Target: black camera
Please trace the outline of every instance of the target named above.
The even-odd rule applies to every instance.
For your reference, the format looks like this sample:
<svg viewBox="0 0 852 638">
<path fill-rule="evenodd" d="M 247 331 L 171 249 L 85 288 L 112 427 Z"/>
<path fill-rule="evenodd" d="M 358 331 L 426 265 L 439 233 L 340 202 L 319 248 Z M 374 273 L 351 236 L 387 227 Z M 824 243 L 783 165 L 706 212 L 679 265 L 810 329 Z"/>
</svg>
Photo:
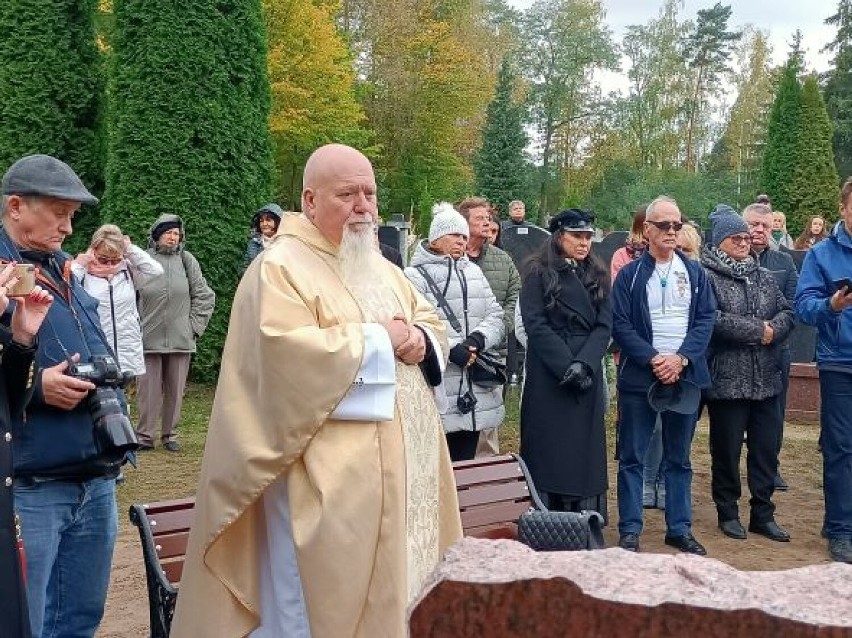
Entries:
<svg viewBox="0 0 852 638">
<path fill-rule="evenodd" d="M 460 394 L 457 398 L 457 408 L 461 414 L 467 414 L 473 411 L 478 401 L 472 391 L 468 390 L 464 394 Z"/>
<path fill-rule="evenodd" d="M 66 374 L 70 376 L 88 381 L 98 386 L 87 395 L 87 407 L 93 419 L 93 436 L 99 455 L 108 455 L 123 454 L 137 449 L 139 445 L 135 432 L 118 396 L 117 389 L 123 387 L 132 377 L 122 371 L 113 357 L 108 355 L 94 355 L 89 363 L 70 363 Z"/>
</svg>

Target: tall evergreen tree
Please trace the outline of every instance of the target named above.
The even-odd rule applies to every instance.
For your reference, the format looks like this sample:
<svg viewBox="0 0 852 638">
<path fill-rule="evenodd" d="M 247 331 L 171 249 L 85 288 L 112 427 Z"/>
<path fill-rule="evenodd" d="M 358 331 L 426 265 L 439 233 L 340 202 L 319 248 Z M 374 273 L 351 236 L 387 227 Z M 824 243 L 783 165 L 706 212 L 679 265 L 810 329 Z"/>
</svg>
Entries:
<svg viewBox="0 0 852 638">
<path fill-rule="evenodd" d="M 835 217 L 837 206 L 838 175 L 835 167 L 832 146 L 832 128 L 820 90 L 816 75 L 808 75 L 803 84 L 801 102 L 801 115 L 797 138 L 799 145 L 793 179 L 790 185 L 790 226 L 797 232 L 801 232 L 808 217 L 817 214 L 831 218 Z"/>
<path fill-rule="evenodd" d="M 251 214 L 271 195 L 272 152 L 268 129 L 269 99 L 264 32 L 260 0 L 195 0 L 191 2 L 114 0 L 112 97 L 109 162 L 107 166 L 106 213 L 135 239 L 143 242 L 151 223 L 162 213 L 179 214 L 187 227 L 188 249 L 197 257 L 208 280 L 218 295 L 216 309 L 193 366 L 198 377 L 215 378 Z"/>
<path fill-rule="evenodd" d="M 761 175 L 762 190 L 769 194 L 775 207 L 780 210 L 790 213 L 793 204 L 792 183 L 798 160 L 797 156 L 802 104 L 801 87 L 798 76 L 802 65 L 801 54 L 798 48 L 792 52 L 783 68 L 770 114 L 767 130 L 767 141 L 763 157 Z"/>
<path fill-rule="evenodd" d="M 833 144 L 836 167 L 842 178 L 852 175 L 852 0 L 840 0 L 836 13 L 826 20 L 826 24 L 835 26 L 837 30 L 836 38 L 823 49 L 833 53 L 832 68 L 826 75 L 824 94 L 827 111 L 834 127 Z"/>
<path fill-rule="evenodd" d="M 516 78 L 511 68 L 511 63 L 504 59 L 499 72 L 495 95 L 488 107 L 481 148 L 476 156 L 475 167 L 477 192 L 496 204 L 501 211 L 506 211 L 509 202 L 523 196 L 526 183 L 526 175 L 527 163 L 524 152 L 527 144 L 527 136 L 523 127 L 523 106 L 515 103 L 513 95 Z"/>
<path fill-rule="evenodd" d="M 4 34 L 0 41 L 0 174 L 18 157 L 33 153 L 51 154 L 70 164 L 94 193 L 101 194 L 103 187 L 102 105 L 104 100 L 102 61 L 97 49 L 93 19 L 97 0 L 1 0 L 0 5 L 0 21 Z M 89 239 L 91 230 L 98 224 L 98 212 L 92 209 L 80 218 L 83 224 L 75 229 L 79 235 Z"/>
<path fill-rule="evenodd" d="M 690 67 L 695 71 L 694 88 L 690 100 L 687 132 L 686 163 L 687 170 L 693 170 L 697 167 L 696 150 L 702 112 L 706 112 L 706 102 L 708 94 L 718 90 L 723 75 L 728 69 L 728 62 L 734 45 L 741 37 L 742 33 L 727 30 L 732 10 L 729 4 L 725 6 L 718 2 L 712 8 L 698 11 L 695 30 L 688 36 L 685 51 Z"/>
</svg>

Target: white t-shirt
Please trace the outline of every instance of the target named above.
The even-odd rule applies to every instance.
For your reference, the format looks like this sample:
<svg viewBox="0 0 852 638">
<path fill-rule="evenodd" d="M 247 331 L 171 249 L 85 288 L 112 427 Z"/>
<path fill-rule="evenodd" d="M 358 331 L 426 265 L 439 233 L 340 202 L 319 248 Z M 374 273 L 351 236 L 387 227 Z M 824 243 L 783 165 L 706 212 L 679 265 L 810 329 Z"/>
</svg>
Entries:
<svg viewBox="0 0 852 638">
<path fill-rule="evenodd" d="M 656 262 L 654 272 L 646 285 L 653 337 L 653 346 L 660 354 L 674 354 L 679 350 L 685 338 L 688 328 L 691 293 L 690 279 L 686 266 L 677 254 L 673 254 L 673 259 L 665 263 Z"/>
</svg>

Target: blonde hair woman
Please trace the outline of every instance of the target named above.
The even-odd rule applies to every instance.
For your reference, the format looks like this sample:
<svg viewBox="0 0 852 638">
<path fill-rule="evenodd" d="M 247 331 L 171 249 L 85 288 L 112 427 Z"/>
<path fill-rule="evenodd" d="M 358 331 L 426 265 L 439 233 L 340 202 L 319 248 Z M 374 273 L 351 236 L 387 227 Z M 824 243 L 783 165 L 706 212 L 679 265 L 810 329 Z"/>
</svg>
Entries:
<svg viewBox="0 0 852 638">
<path fill-rule="evenodd" d="M 702 246 L 701 238 L 695 226 L 692 223 L 686 222 L 678 234 L 677 243 L 682 252 L 691 259 L 696 260 L 700 259 L 701 244 Z"/>
<path fill-rule="evenodd" d="M 790 249 L 794 249 L 794 240 L 788 232 L 786 225 L 786 216 L 783 212 L 777 211 L 772 211 L 773 221 L 771 237 L 774 247 L 784 247 Z"/>
<path fill-rule="evenodd" d="M 143 250 L 133 244 L 117 225 L 108 224 L 100 227 L 94 232 L 88 251 L 78 256 L 72 266 L 72 271 L 80 281 L 87 292 L 99 301 L 98 312 L 102 328 L 122 370 L 134 376 L 143 374 L 145 369 L 142 345 L 142 330 L 136 303 L 136 288 L 163 273 L 163 267 Z"/>
</svg>

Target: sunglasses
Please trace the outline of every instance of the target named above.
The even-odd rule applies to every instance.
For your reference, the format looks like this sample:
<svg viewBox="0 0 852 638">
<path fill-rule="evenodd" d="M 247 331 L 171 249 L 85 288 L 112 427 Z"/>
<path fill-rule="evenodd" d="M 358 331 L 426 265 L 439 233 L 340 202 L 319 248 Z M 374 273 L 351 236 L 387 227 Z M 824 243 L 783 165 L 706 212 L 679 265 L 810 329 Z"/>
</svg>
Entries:
<svg viewBox="0 0 852 638">
<path fill-rule="evenodd" d="M 751 243 L 751 237 L 748 235 L 732 235 L 727 238 L 730 239 L 732 243 L 739 245 L 747 244 Z"/>
<path fill-rule="evenodd" d="M 683 228 L 684 224 L 683 222 L 678 222 L 666 221 L 662 222 L 652 221 L 647 221 L 646 223 L 650 224 L 663 231 L 668 232 L 672 230 L 679 231 Z"/>
<path fill-rule="evenodd" d="M 96 262 L 101 265 L 115 265 L 120 264 L 123 260 L 123 258 L 110 258 L 99 256 L 95 256 Z"/>
</svg>

